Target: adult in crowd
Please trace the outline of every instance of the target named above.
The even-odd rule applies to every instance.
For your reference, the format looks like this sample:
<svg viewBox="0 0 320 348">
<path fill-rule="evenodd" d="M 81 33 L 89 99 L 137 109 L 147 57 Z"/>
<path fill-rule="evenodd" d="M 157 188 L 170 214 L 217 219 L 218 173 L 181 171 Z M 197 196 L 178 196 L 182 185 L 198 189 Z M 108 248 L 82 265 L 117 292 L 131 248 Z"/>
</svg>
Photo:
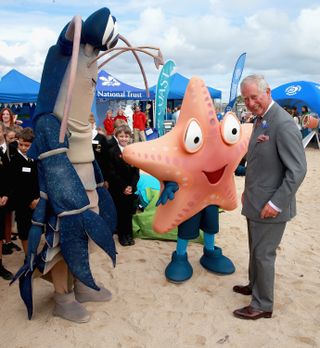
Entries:
<svg viewBox="0 0 320 348">
<path fill-rule="evenodd" d="M 145 129 L 146 127 L 147 118 L 145 113 L 141 111 L 140 107 L 136 105 L 135 110 L 133 116 L 133 128 L 134 138 L 134 142 L 145 141 L 146 141 Z"/>
<path fill-rule="evenodd" d="M 301 139 L 301 135 L 291 115 L 272 100 L 269 86 L 262 75 L 250 75 L 241 82 L 241 93 L 247 109 L 257 116 L 248 149 L 245 187 L 242 199 L 243 206 L 242 213 L 247 219 L 249 246 L 249 284 L 244 286 L 237 285 L 232 289 L 238 293 L 245 295 L 251 295 L 251 301 L 248 306 L 233 311 L 235 317 L 245 319 L 271 318 L 273 310 L 275 265 L 276 251 L 285 229 L 287 222 L 296 215 L 296 209 L 295 194 L 305 176 L 307 167 L 305 154 Z"/>
<path fill-rule="evenodd" d="M 106 113 L 106 117 L 104 121 L 103 122 L 106 133 L 106 135 L 107 139 L 111 139 L 113 135 L 114 129 L 114 120 L 112 110 L 108 110 Z"/>
<path fill-rule="evenodd" d="M 167 107 L 166 118 L 166 120 L 171 120 L 173 119 L 173 115 L 172 110 L 170 107 Z"/>
<path fill-rule="evenodd" d="M 309 111 L 308 106 L 305 105 L 301 107 L 301 115 L 302 117 L 309 114 Z"/>
<path fill-rule="evenodd" d="M 114 121 L 118 120 L 119 119 L 125 121 L 127 124 L 128 122 L 126 115 L 125 115 L 123 110 L 120 108 L 119 110 L 118 108 L 117 114 L 114 119 Z"/>
<path fill-rule="evenodd" d="M 176 123 L 177 123 L 180 113 L 181 105 L 178 105 L 175 110 L 173 114 L 172 113 L 172 118 L 175 122 Z"/>
<path fill-rule="evenodd" d="M 6 107 L 0 111 L 0 120 L 4 125 L 6 128 L 13 127 L 16 125 L 20 125 L 23 123 L 22 121 L 17 119 L 18 115 L 14 115 L 14 114 L 10 108 Z"/>
<path fill-rule="evenodd" d="M 0 120 L 4 125 L 6 128 L 9 127 L 13 127 L 13 126 L 15 123 L 15 116 L 10 108 L 6 107 L 0 111 Z"/>
</svg>

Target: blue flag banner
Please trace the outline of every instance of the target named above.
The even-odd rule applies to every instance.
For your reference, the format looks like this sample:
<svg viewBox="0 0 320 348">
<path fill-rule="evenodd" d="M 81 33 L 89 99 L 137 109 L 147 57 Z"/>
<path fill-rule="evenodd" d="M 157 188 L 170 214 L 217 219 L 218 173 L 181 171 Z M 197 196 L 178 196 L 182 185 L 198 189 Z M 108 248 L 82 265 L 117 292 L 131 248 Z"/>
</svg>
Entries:
<svg viewBox="0 0 320 348">
<path fill-rule="evenodd" d="M 233 107 L 237 97 L 237 93 L 238 85 L 240 81 L 244 66 L 246 57 L 246 53 L 242 53 L 239 57 L 235 65 L 232 79 L 231 83 L 230 92 L 229 102 L 224 111 L 225 113 L 232 110 Z"/>
<path fill-rule="evenodd" d="M 163 66 L 158 79 L 156 91 L 155 102 L 156 127 L 160 136 L 164 134 L 163 128 L 164 118 L 165 112 L 166 114 L 167 99 L 169 91 L 169 78 L 172 72 L 176 65 L 173 60 L 168 60 Z"/>
</svg>

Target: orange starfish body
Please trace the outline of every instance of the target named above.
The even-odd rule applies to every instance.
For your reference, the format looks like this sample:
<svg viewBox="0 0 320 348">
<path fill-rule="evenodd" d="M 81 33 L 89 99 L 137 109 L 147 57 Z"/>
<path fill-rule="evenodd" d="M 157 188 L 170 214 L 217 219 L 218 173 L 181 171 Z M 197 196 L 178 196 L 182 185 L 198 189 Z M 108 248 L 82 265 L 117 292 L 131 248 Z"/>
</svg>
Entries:
<svg viewBox="0 0 320 348">
<path fill-rule="evenodd" d="M 159 233 L 165 233 L 180 224 L 200 211 L 208 205 L 217 205 L 226 210 L 234 210 L 237 205 L 236 189 L 234 179 L 234 172 L 242 158 L 246 154 L 249 140 L 252 130 L 252 125 L 241 125 L 234 113 L 227 113 L 221 123 L 218 121 L 213 103 L 204 82 L 197 77 L 193 77 L 189 82 L 182 105 L 178 122 L 173 130 L 158 139 L 146 142 L 133 144 L 126 147 L 123 153 L 124 159 L 129 163 L 142 169 L 160 180 L 162 189 L 164 181 L 172 181 L 178 183 L 179 189 L 175 194 L 175 198 L 164 205 L 158 206 L 152 227 Z"/>
</svg>

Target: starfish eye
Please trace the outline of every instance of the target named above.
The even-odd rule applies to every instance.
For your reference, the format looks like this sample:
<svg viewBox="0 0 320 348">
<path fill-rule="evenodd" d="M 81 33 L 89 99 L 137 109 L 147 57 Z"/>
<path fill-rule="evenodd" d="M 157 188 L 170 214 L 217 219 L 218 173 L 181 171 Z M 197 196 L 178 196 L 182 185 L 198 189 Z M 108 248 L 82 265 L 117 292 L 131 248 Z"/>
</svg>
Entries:
<svg viewBox="0 0 320 348">
<path fill-rule="evenodd" d="M 224 117 L 222 122 L 221 123 L 221 134 L 223 139 L 225 143 L 230 144 L 234 144 L 238 142 L 240 138 L 241 134 L 241 126 L 239 121 L 235 114 L 228 112 Z"/>
<path fill-rule="evenodd" d="M 187 151 L 191 153 L 198 151 L 201 147 L 203 142 L 203 137 L 200 125 L 194 120 L 192 120 L 187 127 L 184 139 L 184 146 L 186 150 Z"/>
</svg>

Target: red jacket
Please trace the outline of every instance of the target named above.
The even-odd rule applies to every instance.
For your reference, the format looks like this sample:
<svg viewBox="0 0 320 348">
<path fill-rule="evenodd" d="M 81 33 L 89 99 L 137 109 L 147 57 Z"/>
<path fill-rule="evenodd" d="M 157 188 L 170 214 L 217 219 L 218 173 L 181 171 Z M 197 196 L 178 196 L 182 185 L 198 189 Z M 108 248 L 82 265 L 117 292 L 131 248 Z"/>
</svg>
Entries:
<svg viewBox="0 0 320 348">
<path fill-rule="evenodd" d="M 103 122 L 106 132 L 107 135 L 113 135 L 114 127 L 114 119 L 112 118 L 105 118 L 104 122 Z"/>
<path fill-rule="evenodd" d="M 116 121 L 118 119 L 124 120 L 127 124 L 127 117 L 124 115 L 117 115 L 116 117 L 115 115 L 114 121 Z"/>
<path fill-rule="evenodd" d="M 144 113 L 140 111 L 136 111 L 138 112 L 134 112 L 133 117 L 133 128 L 134 128 L 138 129 L 142 131 L 145 130 L 146 124 L 147 119 L 145 113 Z"/>
</svg>

